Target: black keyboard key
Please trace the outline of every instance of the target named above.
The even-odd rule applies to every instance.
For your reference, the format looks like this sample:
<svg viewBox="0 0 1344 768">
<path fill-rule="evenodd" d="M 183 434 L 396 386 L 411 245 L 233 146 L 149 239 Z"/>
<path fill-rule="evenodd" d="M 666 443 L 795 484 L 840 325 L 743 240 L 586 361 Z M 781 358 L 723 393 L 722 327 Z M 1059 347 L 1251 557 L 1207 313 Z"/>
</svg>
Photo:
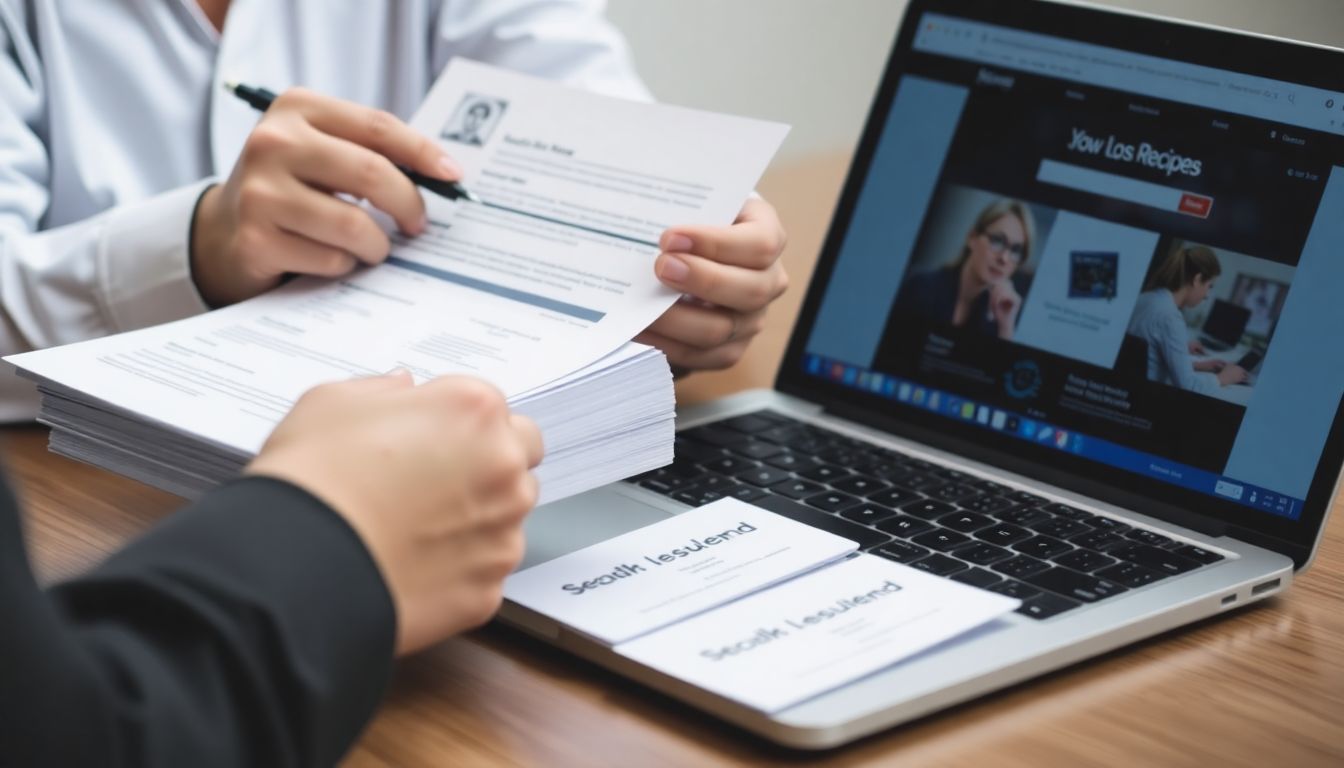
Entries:
<svg viewBox="0 0 1344 768">
<path fill-rule="evenodd" d="M 934 519 L 956 510 L 951 504 L 930 499 L 921 499 L 900 505 L 901 511 L 924 519 Z M 880 495 L 873 500 L 881 502 L 882 498 Z"/>
<path fill-rule="evenodd" d="M 946 481 L 933 475 L 920 471 L 914 471 L 907 469 L 891 476 L 881 478 L 896 485 L 917 491 L 946 484 Z"/>
<path fill-rule="evenodd" d="M 777 513 L 796 521 L 857 542 L 862 550 L 894 540 L 890 535 L 875 530 L 808 507 L 780 496 L 770 495 L 753 502 L 758 506 Z"/>
<path fill-rule="evenodd" d="M 1056 517 L 1029 525 L 1030 528 L 1041 534 L 1058 538 L 1063 538 L 1087 531 L 1091 529 L 1080 522 L 1061 517 Z"/>
<path fill-rule="evenodd" d="M 914 536 L 934 529 L 936 527 L 931 523 L 921 519 L 907 515 L 899 515 L 876 524 L 879 529 L 902 538 L 910 538 Z"/>
<path fill-rule="evenodd" d="M 870 500 L 878 504 L 889 507 L 897 507 L 920 498 L 917 494 L 907 490 L 895 488 L 890 488 L 876 493 L 869 496 Z"/>
<path fill-rule="evenodd" d="M 726 454 L 721 448 L 686 438 L 679 435 L 674 441 L 674 454 L 678 463 L 700 463 L 712 460 Z"/>
<path fill-rule="evenodd" d="M 828 512 L 835 512 L 852 507 L 860 503 L 860 499 L 846 494 L 834 491 L 823 491 L 823 492 L 806 498 L 805 502 L 809 505 Z"/>
<path fill-rule="evenodd" d="M 911 538 L 914 543 L 925 546 L 940 552 L 946 552 L 973 541 L 968 536 L 948 529 L 936 528 Z"/>
<path fill-rule="evenodd" d="M 1117 560 L 1106 555 L 1084 549 L 1077 549 L 1053 558 L 1056 563 L 1081 572 L 1091 573 L 1101 568 L 1116 564 Z"/>
<path fill-rule="evenodd" d="M 767 487 L 791 478 L 790 474 L 786 471 L 768 466 L 762 466 L 749 469 L 736 474 L 734 478 L 759 487 Z"/>
<path fill-rule="evenodd" d="M 1092 528 L 1109 531 L 1116 533 L 1123 533 L 1132 527 L 1115 519 L 1101 516 L 1093 516 L 1095 517 L 1087 522 Z"/>
<path fill-rule="evenodd" d="M 803 479 L 791 479 L 769 486 L 772 492 L 794 499 L 799 499 L 810 496 L 825 490 L 824 486 Z"/>
<path fill-rule="evenodd" d="M 727 495 L 745 502 L 752 502 L 770 494 L 762 488 L 744 484 L 732 489 Z"/>
<path fill-rule="evenodd" d="M 959 558 L 978 565 L 987 565 L 1016 556 L 1012 551 L 990 544 L 981 542 L 957 549 L 955 555 Z"/>
<path fill-rule="evenodd" d="M 742 458 L 728 455 L 724 455 L 702 463 L 705 468 L 721 474 L 732 475 L 747 469 L 757 466 L 756 462 Z"/>
<path fill-rule="evenodd" d="M 768 465 L 787 471 L 800 472 L 810 470 L 820 466 L 820 462 L 803 454 L 787 452 L 765 460 Z"/>
<path fill-rule="evenodd" d="M 959 582 L 983 589 L 1003 581 L 1003 577 L 986 569 L 973 567 L 956 573 L 949 578 Z"/>
<path fill-rule="evenodd" d="M 960 499 L 955 502 L 958 507 L 981 514 L 992 514 L 1012 507 L 1013 503 L 1002 497 L 982 493 L 975 496 Z"/>
<path fill-rule="evenodd" d="M 730 418 L 716 423 L 737 431 L 752 434 L 762 432 L 788 422 L 779 417 L 767 412 L 759 412 Z"/>
<path fill-rule="evenodd" d="M 1028 506 L 1038 506 L 1047 502 L 1047 499 L 1025 491 L 1018 490 L 1009 492 L 1007 496 L 1011 501 Z"/>
<path fill-rule="evenodd" d="M 921 491 L 931 497 L 942 501 L 953 502 L 978 493 L 974 489 L 967 485 L 953 482 L 924 489 Z"/>
<path fill-rule="evenodd" d="M 1171 538 L 1143 529 L 1133 529 L 1123 534 L 1126 538 L 1156 547 L 1167 546 L 1176 543 Z"/>
<path fill-rule="evenodd" d="M 1074 549 L 1070 544 L 1055 538 L 1043 535 L 1039 535 L 1012 545 L 1012 549 L 1037 558 L 1048 559 Z"/>
<path fill-rule="evenodd" d="M 865 524 L 876 524 L 894 517 L 898 514 L 894 510 L 875 504 L 866 502 L 846 509 L 840 513 L 842 518 Z"/>
<path fill-rule="evenodd" d="M 671 498 L 694 507 L 701 506 L 723 498 L 726 492 L 731 492 L 731 488 L 727 486 L 716 488 L 705 487 L 698 483 L 672 493 Z"/>
<path fill-rule="evenodd" d="M 1079 602 L 1047 592 L 1026 600 L 1015 612 L 1039 620 L 1043 620 L 1075 608 L 1079 606 Z"/>
<path fill-rule="evenodd" d="M 797 473 L 808 479 L 824 483 L 829 483 L 842 478 L 851 474 L 848 470 L 838 466 L 827 464 L 823 464 L 805 471 Z"/>
<path fill-rule="evenodd" d="M 1125 587 L 1113 581 L 1059 567 L 1021 577 L 1024 581 L 1030 584 L 1067 597 L 1089 603 L 1099 601 L 1127 591 Z"/>
<path fill-rule="evenodd" d="M 1121 562 L 1115 565 L 1105 568 L 1096 572 L 1097 576 L 1111 580 L 1130 588 L 1136 588 L 1166 578 L 1165 574 L 1128 562 Z"/>
<path fill-rule="evenodd" d="M 802 439 L 806 432 L 801 426 L 793 424 L 784 424 L 759 432 L 755 436 L 759 439 L 786 446 L 794 446 L 798 440 Z"/>
<path fill-rule="evenodd" d="M 846 493 L 867 497 L 891 487 L 888 484 L 863 475 L 853 475 L 831 482 L 832 487 Z"/>
<path fill-rule="evenodd" d="M 638 482 L 640 486 L 664 495 L 672 493 L 682 483 L 670 483 L 662 480 L 654 479 L 651 479 Z"/>
<path fill-rule="evenodd" d="M 1109 547 L 1124 543 L 1128 541 L 1116 532 L 1094 530 L 1070 537 L 1069 541 L 1077 546 L 1096 551 L 1106 551 Z"/>
<path fill-rule="evenodd" d="M 893 541 L 875 548 L 871 552 L 887 559 L 902 563 L 909 563 L 929 555 L 930 551 L 925 548 L 902 541 Z"/>
<path fill-rule="evenodd" d="M 967 564 L 942 554 L 935 553 L 919 560 L 909 563 L 910 567 L 922 570 L 940 576 L 945 576 L 970 568 Z"/>
<path fill-rule="evenodd" d="M 938 523 L 943 526 L 964 533 L 969 533 L 996 524 L 993 519 L 971 512 L 959 511 L 938 518 Z"/>
<path fill-rule="evenodd" d="M 815 452 L 817 458 L 826 463 L 843 467 L 847 467 L 863 459 L 862 454 L 856 449 L 845 446 L 828 448 Z"/>
<path fill-rule="evenodd" d="M 1182 545 L 1171 550 L 1177 554 L 1196 560 L 1203 564 L 1211 564 L 1223 560 L 1224 556 L 1208 550 L 1192 545 Z"/>
<path fill-rule="evenodd" d="M 1171 576 L 1199 568 L 1202 564 L 1198 561 L 1164 549 L 1136 542 L 1129 542 L 1111 547 L 1106 550 L 1107 554 Z"/>
<path fill-rule="evenodd" d="M 1041 590 L 1012 579 L 1007 579 L 999 583 L 988 587 L 988 590 L 1014 599 L 1025 600 L 1032 597 L 1043 594 Z"/>
<path fill-rule="evenodd" d="M 1007 546 L 1032 537 L 1033 533 L 1027 529 L 1007 523 L 1001 523 L 976 532 L 976 538 L 998 545 Z"/>
<path fill-rule="evenodd" d="M 1028 525 L 1035 522 L 1051 519 L 1050 515 L 1034 507 L 1019 504 L 1015 504 L 1008 508 L 994 512 L 993 516 L 1005 522 L 1020 525 Z"/>
<path fill-rule="evenodd" d="M 974 487 L 987 493 L 997 495 L 1003 495 L 1012 492 L 1011 488 L 1003 484 L 987 480 L 979 480 L 970 484 Z"/>
<path fill-rule="evenodd" d="M 750 438 L 742 433 L 715 425 L 707 425 L 681 431 L 680 435 L 704 443 L 719 447 L 728 448 L 746 443 Z"/>
<path fill-rule="evenodd" d="M 1077 520 L 1084 520 L 1092 515 L 1084 510 L 1061 503 L 1050 503 L 1042 507 L 1043 510 L 1057 516 Z"/>
<path fill-rule="evenodd" d="M 1047 563 L 1025 555 L 1019 555 L 1013 558 L 999 562 L 991 566 L 993 570 L 1017 578 L 1044 570 L 1049 567 Z"/>
<path fill-rule="evenodd" d="M 930 472 L 935 475 L 944 479 L 960 483 L 968 483 L 975 480 L 974 477 L 962 471 L 947 467 L 935 466 Z"/>
<path fill-rule="evenodd" d="M 769 442 L 758 440 L 754 440 L 743 445 L 738 446 L 731 449 L 734 453 L 756 460 L 762 460 L 773 457 L 785 452 L 783 447 Z"/>
</svg>

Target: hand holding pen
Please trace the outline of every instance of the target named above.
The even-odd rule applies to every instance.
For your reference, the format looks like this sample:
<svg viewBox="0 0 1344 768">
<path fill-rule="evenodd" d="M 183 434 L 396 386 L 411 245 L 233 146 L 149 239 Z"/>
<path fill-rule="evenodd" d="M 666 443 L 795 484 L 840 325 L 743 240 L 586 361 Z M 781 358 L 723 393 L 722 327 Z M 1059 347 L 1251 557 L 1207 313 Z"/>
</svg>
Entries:
<svg viewBox="0 0 1344 768">
<path fill-rule="evenodd" d="M 379 264 L 388 254 L 390 242 L 369 212 L 338 197 L 337 192 L 363 199 L 395 220 L 399 230 L 414 236 L 427 226 L 423 199 L 415 186 L 418 182 L 451 199 L 475 199 L 456 183 L 462 175 L 459 166 L 432 141 L 389 113 L 296 88 L 275 96 L 260 89 L 233 90 L 255 106 L 266 106 L 265 113 L 249 136 L 229 177 L 200 196 L 191 224 L 190 261 L 192 275 L 202 299 L 218 307 L 255 296 L 277 285 L 286 273 L 339 277 L 361 264 Z"/>
</svg>

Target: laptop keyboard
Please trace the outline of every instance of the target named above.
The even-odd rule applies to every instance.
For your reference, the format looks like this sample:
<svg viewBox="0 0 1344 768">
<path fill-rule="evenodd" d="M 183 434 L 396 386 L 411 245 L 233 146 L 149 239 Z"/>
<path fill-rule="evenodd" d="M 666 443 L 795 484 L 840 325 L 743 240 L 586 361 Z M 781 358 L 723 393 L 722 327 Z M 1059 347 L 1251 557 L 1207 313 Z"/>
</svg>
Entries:
<svg viewBox="0 0 1344 768">
<path fill-rule="evenodd" d="M 737 498 L 859 543 L 860 549 L 946 578 L 1023 600 L 1019 613 L 1040 620 L 1223 560 L 1217 553 L 929 461 L 884 448 L 769 411 L 761 411 L 678 432 L 674 464 L 637 476 L 628 481 L 695 507 L 726 497 Z"/>
</svg>

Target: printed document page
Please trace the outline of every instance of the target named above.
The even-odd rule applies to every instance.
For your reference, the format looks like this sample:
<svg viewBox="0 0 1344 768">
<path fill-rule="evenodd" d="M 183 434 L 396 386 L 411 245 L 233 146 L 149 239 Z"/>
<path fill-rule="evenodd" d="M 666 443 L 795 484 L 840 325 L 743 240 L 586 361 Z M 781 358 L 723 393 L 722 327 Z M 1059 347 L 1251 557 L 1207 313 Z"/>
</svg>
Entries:
<svg viewBox="0 0 1344 768">
<path fill-rule="evenodd" d="M 426 193 L 431 229 L 420 238 L 397 238 L 388 263 L 336 281 L 299 279 L 256 299 L 199 317 L 119 336 L 6 358 L 29 375 L 238 450 L 254 452 L 300 394 L 317 383 L 406 367 L 420 379 L 454 372 L 482 376 L 512 398 L 600 360 L 636 335 L 678 298 L 652 274 L 658 235 L 669 224 L 730 224 L 788 130 L 784 125 L 600 96 L 464 60 L 455 60 L 438 80 L 412 124 L 441 143 L 466 169 L 465 182 L 484 202 L 451 202 Z"/>
<path fill-rule="evenodd" d="M 857 549 L 856 543 L 732 498 L 726 498 L 513 574 L 505 581 L 504 597 L 610 644 L 622 642 L 849 554 Z"/>
<path fill-rule="evenodd" d="M 1017 608 L 1019 601 L 932 575 L 871 555 L 861 555 L 805 574 L 787 582 L 615 647 L 616 653 L 764 712 L 775 712 L 879 670 L 982 625 Z"/>
</svg>

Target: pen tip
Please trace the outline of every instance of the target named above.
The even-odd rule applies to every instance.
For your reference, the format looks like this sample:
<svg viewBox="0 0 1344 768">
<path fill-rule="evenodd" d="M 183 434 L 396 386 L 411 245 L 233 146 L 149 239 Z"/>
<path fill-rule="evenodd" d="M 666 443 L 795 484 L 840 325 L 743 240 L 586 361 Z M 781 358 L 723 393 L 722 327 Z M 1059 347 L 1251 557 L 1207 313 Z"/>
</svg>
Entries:
<svg viewBox="0 0 1344 768">
<path fill-rule="evenodd" d="M 239 81 L 227 79 L 222 82 L 222 87 L 227 91 L 231 93 L 236 92 L 239 85 Z"/>
<path fill-rule="evenodd" d="M 470 201 L 478 204 L 482 202 L 482 199 L 478 195 L 473 192 L 469 190 L 465 190 L 464 193 L 465 198 Z"/>
</svg>

